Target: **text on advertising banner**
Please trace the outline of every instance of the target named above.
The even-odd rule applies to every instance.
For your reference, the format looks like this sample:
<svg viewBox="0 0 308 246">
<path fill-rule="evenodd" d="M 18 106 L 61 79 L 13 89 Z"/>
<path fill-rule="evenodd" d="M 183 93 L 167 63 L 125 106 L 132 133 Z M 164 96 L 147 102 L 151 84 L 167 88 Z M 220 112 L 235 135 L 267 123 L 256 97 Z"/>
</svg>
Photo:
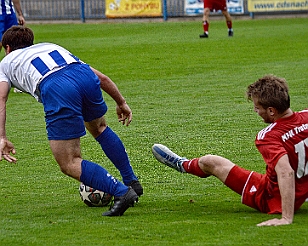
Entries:
<svg viewBox="0 0 308 246">
<path fill-rule="evenodd" d="M 251 12 L 261 12 L 282 11 L 295 11 L 308 10 L 308 1 L 306 0 L 255 0 L 248 0 L 248 11 Z"/>
<path fill-rule="evenodd" d="M 110 18 L 121 17 L 134 17 L 138 16 L 143 17 L 153 17 L 162 16 L 162 11 L 161 0 L 107 0 L 105 1 L 106 5 L 106 16 Z"/>
</svg>

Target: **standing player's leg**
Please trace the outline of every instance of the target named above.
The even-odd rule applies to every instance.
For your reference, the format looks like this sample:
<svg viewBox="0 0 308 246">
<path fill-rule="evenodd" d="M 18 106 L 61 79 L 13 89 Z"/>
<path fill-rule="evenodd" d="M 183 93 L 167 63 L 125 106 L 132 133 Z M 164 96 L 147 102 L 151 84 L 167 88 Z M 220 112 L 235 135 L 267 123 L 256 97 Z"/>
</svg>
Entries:
<svg viewBox="0 0 308 246">
<path fill-rule="evenodd" d="M 203 24 L 203 29 L 204 33 L 198 36 L 201 38 L 208 38 L 209 22 L 210 8 L 208 7 L 204 7 L 203 17 L 202 26 Z M 204 5 L 206 4 L 204 1 Z"/>
<path fill-rule="evenodd" d="M 60 168 L 63 173 L 94 188 L 116 196 L 122 196 L 128 191 L 127 187 L 119 182 L 116 182 L 115 178 L 110 175 L 105 169 L 98 165 L 87 161 L 82 159 L 81 155 L 80 146 L 80 138 L 68 140 L 51 140 L 49 141 L 52 152 Z M 89 170 L 95 170 L 95 172 L 89 172 Z"/>
<path fill-rule="evenodd" d="M 232 19 L 228 11 L 226 10 L 222 10 L 222 12 L 226 20 L 226 22 L 228 29 L 228 36 L 231 37 L 233 36 Z"/>
<path fill-rule="evenodd" d="M 89 122 L 85 122 L 85 125 L 88 130 L 97 141 L 106 155 L 120 172 L 122 178 L 125 185 L 130 186 L 134 189 L 138 196 L 141 196 L 143 193 L 143 189 L 136 176 L 130 163 L 130 161 L 124 146 L 122 142 L 118 136 L 111 128 L 107 126 L 104 116 L 101 117 Z"/>
<path fill-rule="evenodd" d="M 143 189 L 134 172 L 124 146 L 121 140 L 118 136 L 112 129 L 108 127 L 104 117 L 104 115 L 107 111 L 107 107 L 102 96 L 99 79 L 98 78 L 89 67 L 82 67 L 83 75 L 88 77 L 81 82 L 84 89 L 83 92 L 84 93 L 82 107 L 82 113 L 84 121 L 84 124 L 88 130 L 100 145 L 106 155 L 120 172 L 125 185 L 132 187 L 140 197 L 143 193 Z"/>
<path fill-rule="evenodd" d="M 52 152 L 63 173 L 75 179 L 84 183 L 84 184 L 112 195 L 115 197 L 115 202 L 113 206 L 110 211 L 107 212 L 103 215 L 112 216 L 119 216 L 123 214 L 131 205 L 132 207 L 137 198 L 137 194 L 133 190 L 133 189 L 126 186 L 117 180 L 104 169 L 104 168 L 97 164 L 86 160 L 83 160 L 81 156 L 80 145 L 80 138 L 65 140 L 51 140 L 49 141 Z"/>
</svg>

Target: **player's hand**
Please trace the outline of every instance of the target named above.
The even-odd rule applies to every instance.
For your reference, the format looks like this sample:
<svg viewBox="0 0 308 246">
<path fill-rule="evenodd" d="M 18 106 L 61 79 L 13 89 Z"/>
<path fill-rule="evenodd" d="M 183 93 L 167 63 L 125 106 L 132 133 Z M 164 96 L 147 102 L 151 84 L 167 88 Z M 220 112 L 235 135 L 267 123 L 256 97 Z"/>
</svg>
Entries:
<svg viewBox="0 0 308 246">
<path fill-rule="evenodd" d="M 129 106 L 125 103 L 124 104 L 118 105 L 117 104 L 116 111 L 118 117 L 118 121 L 121 122 L 122 122 L 122 124 L 127 126 L 131 123 L 132 119 L 132 112 Z"/>
<path fill-rule="evenodd" d="M 293 222 L 289 220 L 283 217 L 284 218 L 278 219 L 277 218 L 262 222 L 262 223 L 257 224 L 257 226 L 274 226 L 287 225 L 292 223 Z"/>
<path fill-rule="evenodd" d="M 25 20 L 23 16 L 18 16 L 18 24 L 23 26 L 24 24 L 25 26 Z"/>
<path fill-rule="evenodd" d="M 11 162 L 16 163 L 17 159 L 14 157 L 10 155 L 16 153 L 16 151 L 13 144 L 5 138 L 1 138 L 0 141 L 0 162 L 3 158 L 9 162 Z"/>
</svg>

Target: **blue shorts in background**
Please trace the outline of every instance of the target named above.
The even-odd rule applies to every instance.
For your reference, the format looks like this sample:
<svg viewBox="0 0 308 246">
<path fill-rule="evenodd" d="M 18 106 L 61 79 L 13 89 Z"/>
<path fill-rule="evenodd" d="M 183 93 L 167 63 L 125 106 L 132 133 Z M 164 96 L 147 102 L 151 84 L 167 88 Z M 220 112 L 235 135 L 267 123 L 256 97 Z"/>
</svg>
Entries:
<svg viewBox="0 0 308 246">
<path fill-rule="evenodd" d="M 18 25 L 17 18 L 15 13 L 11 14 L 8 14 L 10 15 L 4 14 L 5 15 L 0 15 L 0 40 L 2 40 L 2 36 L 6 30 L 15 25 Z"/>
<path fill-rule="evenodd" d="M 49 75 L 40 83 L 39 87 L 41 98 L 44 108 L 47 134 L 49 140 L 65 140 L 78 138 L 86 134 L 84 122 L 88 122 L 101 117 L 107 112 L 107 106 L 104 101 L 100 87 L 100 82 L 98 78 L 87 64 L 73 63 Z"/>
</svg>

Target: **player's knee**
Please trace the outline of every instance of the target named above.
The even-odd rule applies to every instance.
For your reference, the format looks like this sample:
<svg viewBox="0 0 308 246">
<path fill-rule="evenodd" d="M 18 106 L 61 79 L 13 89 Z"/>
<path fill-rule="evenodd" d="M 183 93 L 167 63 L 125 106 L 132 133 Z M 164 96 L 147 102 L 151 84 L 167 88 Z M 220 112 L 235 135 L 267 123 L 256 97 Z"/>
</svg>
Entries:
<svg viewBox="0 0 308 246">
<path fill-rule="evenodd" d="M 87 129 L 91 134 L 92 136 L 96 138 L 98 136 L 107 128 L 107 124 L 104 118 L 103 117 L 98 119 L 97 119 L 90 122 L 85 123 L 85 125 Z"/>
<path fill-rule="evenodd" d="M 209 8 L 205 8 L 203 14 L 203 15 L 208 17 L 210 13 L 210 9 Z"/>
<path fill-rule="evenodd" d="M 215 166 L 215 162 L 216 156 L 208 154 L 208 155 L 203 156 L 200 158 L 199 159 L 199 165 L 202 170 L 206 172 L 210 172 L 210 174 Z"/>
<path fill-rule="evenodd" d="M 69 175 L 70 177 L 70 170 L 69 165 L 64 165 L 59 163 L 59 165 L 61 172 L 65 174 L 65 175 Z"/>
<path fill-rule="evenodd" d="M 57 162 L 60 168 L 61 172 L 68 176 L 69 176 L 78 180 L 79 180 L 81 173 L 81 165 L 82 159 L 80 155 L 72 157 L 71 156 L 67 157 L 69 158 L 57 159 Z"/>
</svg>

